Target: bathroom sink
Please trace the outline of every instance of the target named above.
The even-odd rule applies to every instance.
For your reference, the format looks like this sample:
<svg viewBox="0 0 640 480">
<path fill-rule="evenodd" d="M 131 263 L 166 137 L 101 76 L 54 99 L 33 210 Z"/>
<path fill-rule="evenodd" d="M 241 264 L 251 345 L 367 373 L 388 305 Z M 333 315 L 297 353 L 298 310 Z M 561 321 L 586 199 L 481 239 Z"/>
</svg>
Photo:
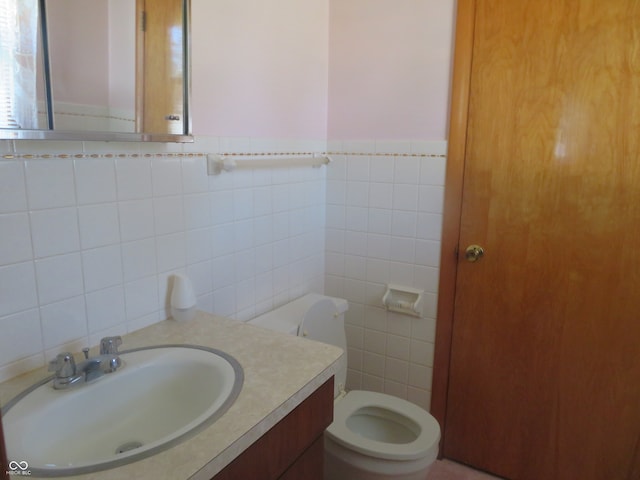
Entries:
<svg viewBox="0 0 640 480">
<path fill-rule="evenodd" d="M 96 380 L 68 390 L 54 390 L 50 377 L 24 391 L 3 408 L 2 417 L 9 459 L 16 462 L 26 462 L 33 476 L 57 476 L 81 474 L 111 468 L 142 459 L 174 446 L 209 425 L 222 415 L 235 402 L 243 383 L 243 369 L 234 358 L 220 351 L 192 345 L 163 345 L 119 352 L 123 365 L 119 370 Z"/>
</svg>

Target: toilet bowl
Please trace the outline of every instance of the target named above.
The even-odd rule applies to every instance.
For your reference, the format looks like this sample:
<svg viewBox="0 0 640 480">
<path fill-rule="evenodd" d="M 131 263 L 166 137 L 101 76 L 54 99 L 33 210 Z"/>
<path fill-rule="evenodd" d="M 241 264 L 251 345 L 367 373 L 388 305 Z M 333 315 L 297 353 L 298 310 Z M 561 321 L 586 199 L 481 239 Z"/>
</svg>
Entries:
<svg viewBox="0 0 640 480">
<path fill-rule="evenodd" d="M 425 410 L 410 402 L 387 394 L 357 390 L 345 392 L 346 370 L 346 338 L 344 326 L 344 314 L 349 307 L 346 300 L 314 294 L 308 294 L 300 298 L 249 321 L 252 324 L 338 346 L 345 351 L 335 377 L 334 404 L 334 421 L 325 431 L 324 440 L 325 454 L 324 479 L 329 480 L 380 480 L 385 479 L 408 480 L 424 480 L 431 465 L 437 457 L 440 428 L 436 420 Z"/>
</svg>

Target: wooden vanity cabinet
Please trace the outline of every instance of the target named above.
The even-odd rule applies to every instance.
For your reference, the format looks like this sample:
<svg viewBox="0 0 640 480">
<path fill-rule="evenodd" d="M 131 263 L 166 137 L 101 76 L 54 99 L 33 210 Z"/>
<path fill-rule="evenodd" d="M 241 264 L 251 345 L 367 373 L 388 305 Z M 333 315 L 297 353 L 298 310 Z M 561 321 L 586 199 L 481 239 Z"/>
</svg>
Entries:
<svg viewBox="0 0 640 480">
<path fill-rule="evenodd" d="M 264 480 L 323 480 L 323 433 L 333 420 L 334 382 L 333 376 L 315 391 L 310 396 L 214 477 L 212 480 L 237 480 L 241 479 Z"/>
<path fill-rule="evenodd" d="M 9 468 L 8 465 L 8 458 L 7 458 L 5 442 L 3 433 L 2 422 L 2 416 L 0 411 L 0 479 L 4 480 L 8 480 L 9 476 L 7 472 Z"/>
</svg>

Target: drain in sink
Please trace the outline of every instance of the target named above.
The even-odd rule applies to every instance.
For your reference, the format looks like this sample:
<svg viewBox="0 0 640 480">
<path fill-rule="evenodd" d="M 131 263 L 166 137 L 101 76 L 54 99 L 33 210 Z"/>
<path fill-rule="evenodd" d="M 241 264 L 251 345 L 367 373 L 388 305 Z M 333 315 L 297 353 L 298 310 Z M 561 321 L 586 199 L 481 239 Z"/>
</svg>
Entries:
<svg viewBox="0 0 640 480">
<path fill-rule="evenodd" d="M 141 447 L 144 443 L 137 441 L 131 441 L 123 444 L 116 448 L 115 453 L 118 454 L 124 453 L 137 448 Z"/>
</svg>

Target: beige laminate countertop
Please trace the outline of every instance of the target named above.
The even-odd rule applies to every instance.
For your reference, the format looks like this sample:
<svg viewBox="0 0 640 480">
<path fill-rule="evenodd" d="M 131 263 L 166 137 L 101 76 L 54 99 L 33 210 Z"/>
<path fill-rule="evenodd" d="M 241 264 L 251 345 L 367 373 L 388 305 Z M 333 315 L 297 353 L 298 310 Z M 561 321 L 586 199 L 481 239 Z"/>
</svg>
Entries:
<svg viewBox="0 0 640 480">
<path fill-rule="evenodd" d="M 263 329 L 255 326 L 198 311 L 196 318 L 189 322 L 178 322 L 170 319 L 123 336 L 122 350 L 161 344 L 193 344 L 219 349 L 235 357 L 244 369 L 244 384 L 236 401 L 222 417 L 201 432 L 170 449 L 139 461 L 113 469 L 68 478 L 76 480 L 185 479 L 195 480 L 210 479 L 283 418 L 336 372 L 338 359 L 342 356 L 342 350 L 336 347 Z M 5 403 L 38 380 L 51 375 L 43 368 L 0 384 L 0 406 Z M 73 442 L 69 442 L 69 448 L 73 448 Z"/>
</svg>

